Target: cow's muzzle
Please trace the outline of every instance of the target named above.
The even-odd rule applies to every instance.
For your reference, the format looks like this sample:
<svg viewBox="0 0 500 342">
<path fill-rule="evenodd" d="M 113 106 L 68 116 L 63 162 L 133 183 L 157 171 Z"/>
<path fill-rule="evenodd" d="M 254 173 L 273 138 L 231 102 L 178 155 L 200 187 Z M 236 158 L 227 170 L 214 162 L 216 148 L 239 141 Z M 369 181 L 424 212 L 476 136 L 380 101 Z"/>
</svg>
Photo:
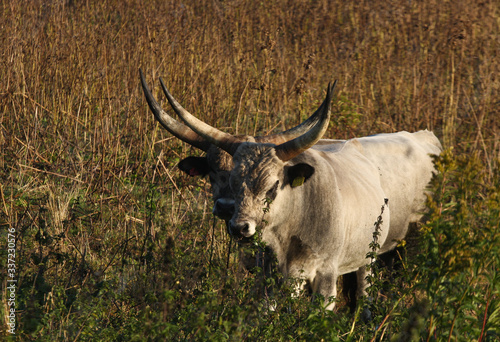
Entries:
<svg viewBox="0 0 500 342">
<path fill-rule="evenodd" d="M 232 220 L 228 222 L 228 231 L 230 235 L 234 238 L 239 241 L 243 241 L 248 239 L 251 237 L 255 234 L 255 225 L 250 222 L 245 221 L 241 222 L 233 222 L 233 220 Z"/>
</svg>

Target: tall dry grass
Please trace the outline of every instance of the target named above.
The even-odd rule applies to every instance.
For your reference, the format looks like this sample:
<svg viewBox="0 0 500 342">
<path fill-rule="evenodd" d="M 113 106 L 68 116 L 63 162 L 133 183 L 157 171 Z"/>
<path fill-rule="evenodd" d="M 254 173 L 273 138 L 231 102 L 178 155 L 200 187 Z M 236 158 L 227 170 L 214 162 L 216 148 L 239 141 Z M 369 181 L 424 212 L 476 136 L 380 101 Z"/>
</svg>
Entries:
<svg viewBox="0 0 500 342">
<path fill-rule="evenodd" d="M 495 178 L 500 154 L 500 65 L 499 60 L 500 4 L 496 1 L 269 1 L 51 1 L 7 1 L 0 3 L 0 134 L 1 226 L 16 228 L 20 295 L 33 297 L 22 304 L 19 329 L 29 338 L 38 328 L 37 319 L 54 307 L 51 290 L 57 285 L 75 297 L 77 293 L 98 291 L 103 281 L 115 279 L 118 292 L 129 290 L 132 300 L 105 305 L 111 318 L 146 305 L 142 297 L 161 288 L 195 290 L 208 261 L 216 258 L 225 266 L 229 241 L 221 224 L 212 229 L 209 190 L 206 181 L 187 179 L 174 167 L 181 158 L 197 152 L 159 128 L 148 109 L 138 79 L 138 68 L 142 68 L 158 99 L 168 108 L 158 87 L 158 77 L 162 77 L 175 97 L 197 117 L 230 133 L 263 134 L 288 128 L 303 120 L 319 105 L 328 82 L 338 78 L 338 95 L 334 102 L 333 123 L 325 137 L 344 139 L 376 133 L 426 129 L 434 130 L 446 147 L 453 147 L 456 154 L 479 153 L 491 180 Z M 70 313 L 51 328 L 64 330 L 58 338 L 78 338 L 86 328 L 85 323 L 72 327 L 77 333 L 68 333 L 72 320 Z M 178 266 L 173 259 L 198 252 L 199 260 Z M 213 232 L 218 236 L 209 249 Z M 172 309 L 162 308 L 167 318 Z"/>
</svg>

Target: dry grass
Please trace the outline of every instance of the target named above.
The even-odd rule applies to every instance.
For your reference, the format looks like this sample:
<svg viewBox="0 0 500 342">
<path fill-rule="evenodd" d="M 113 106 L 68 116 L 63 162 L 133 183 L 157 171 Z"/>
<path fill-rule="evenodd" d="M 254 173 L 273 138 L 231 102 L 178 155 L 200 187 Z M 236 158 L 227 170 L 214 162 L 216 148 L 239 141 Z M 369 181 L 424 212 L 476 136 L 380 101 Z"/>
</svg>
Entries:
<svg viewBox="0 0 500 342">
<path fill-rule="evenodd" d="M 133 281 L 138 299 L 155 278 L 159 287 L 188 288 L 195 278 L 172 281 L 169 266 L 172 240 L 183 256 L 205 245 L 199 263 L 208 262 L 211 237 L 211 206 L 207 182 L 188 179 L 176 171 L 176 162 L 195 151 L 159 128 L 148 109 L 140 87 L 138 69 L 142 67 L 159 100 L 158 77 L 162 77 L 175 97 L 191 112 L 207 122 L 232 133 L 264 134 L 293 126 L 308 116 L 321 101 L 328 82 L 338 78 L 338 95 L 334 105 L 334 119 L 326 137 L 343 139 L 383 132 L 425 129 L 434 130 L 446 147 L 453 147 L 456 154 L 480 153 L 492 179 L 500 156 L 500 68 L 499 57 L 500 7 L 498 1 L 293 1 L 90 1 L 2 1 L 0 5 L 0 140 L 1 226 L 17 228 L 18 243 L 19 278 L 27 293 L 36 294 L 42 274 L 44 284 L 80 289 L 119 275 L 124 287 Z M 215 255 L 224 263 L 228 240 L 221 225 L 216 227 Z M 140 274 L 148 270 L 148 257 L 160 260 L 151 277 L 141 285 Z M 43 298 L 38 302 L 48 311 L 52 302 Z M 201 273 L 199 265 L 192 265 L 191 271 Z"/>
</svg>

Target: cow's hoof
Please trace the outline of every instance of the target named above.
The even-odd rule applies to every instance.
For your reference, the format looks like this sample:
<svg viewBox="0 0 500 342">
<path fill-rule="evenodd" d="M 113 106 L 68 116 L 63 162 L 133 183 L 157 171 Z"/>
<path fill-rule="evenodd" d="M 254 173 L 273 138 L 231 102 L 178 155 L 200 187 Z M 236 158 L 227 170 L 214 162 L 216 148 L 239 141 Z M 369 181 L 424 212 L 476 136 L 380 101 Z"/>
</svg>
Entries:
<svg viewBox="0 0 500 342">
<path fill-rule="evenodd" d="M 370 310 L 367 306 L 365 306 L 362 311 L 361 314 L 361 319 L 362 319 L 364 323 L 367 323 L 373 320 L 372 314 Z"/>
</svg>

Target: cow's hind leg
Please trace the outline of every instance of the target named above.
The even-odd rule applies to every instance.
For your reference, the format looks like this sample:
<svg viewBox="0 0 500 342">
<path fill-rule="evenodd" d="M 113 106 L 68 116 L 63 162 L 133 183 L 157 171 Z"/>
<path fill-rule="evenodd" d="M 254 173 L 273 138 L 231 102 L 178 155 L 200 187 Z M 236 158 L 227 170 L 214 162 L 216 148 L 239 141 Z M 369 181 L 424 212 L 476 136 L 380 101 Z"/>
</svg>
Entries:
<svg viewBox="0 0 500 342">
<path fill-rule="evenodd" d="M 356 272 L 353 272 L 342 275 L 342 292 L 344 296 L 347 306 L 352 314 L 355 312 L 356 306 L 357 280 L 357 276 Z"/>
<path fill-rule="evenodd" d="M 357 302 L 359 303 L 363 302 L 360 299 L 364 297 L 367 298 L 368 303 L 373 299 L 367 296 L 367 289 L 369 285 L 367 278 L 371 273 L 369 269 L 365 266 L 363 266 L 356 271 L 357 281 L 357 287 L 356 294 Z M 365 305 L 361 314 L 362 319 L 366 322 L 371 321 L 372 317 L 371 311 L 369 310 L 368 306 Z"/>
</svg>

